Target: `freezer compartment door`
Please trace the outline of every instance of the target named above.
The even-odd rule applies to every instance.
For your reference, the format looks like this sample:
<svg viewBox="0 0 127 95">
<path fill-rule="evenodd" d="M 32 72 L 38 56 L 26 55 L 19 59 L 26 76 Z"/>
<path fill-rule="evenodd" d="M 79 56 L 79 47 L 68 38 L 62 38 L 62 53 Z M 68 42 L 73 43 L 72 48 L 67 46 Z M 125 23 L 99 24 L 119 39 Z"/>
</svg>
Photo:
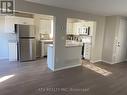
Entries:
<svg viewBox="0 0 127 95">
<path fill-rule="evenodd" d="M 16 28 L 19 38 L 26 37 L 35 37 L 35 29 L 34 25 L 16 25 Z"/>
<path fill-rule="evenodd" d="M 36 40 L 34 39 L 20 39 L 19 44 L 19 61 L 23 62 L 24 61 L 28 61 L 37 59 L 36 58 Z"/>
</svg>

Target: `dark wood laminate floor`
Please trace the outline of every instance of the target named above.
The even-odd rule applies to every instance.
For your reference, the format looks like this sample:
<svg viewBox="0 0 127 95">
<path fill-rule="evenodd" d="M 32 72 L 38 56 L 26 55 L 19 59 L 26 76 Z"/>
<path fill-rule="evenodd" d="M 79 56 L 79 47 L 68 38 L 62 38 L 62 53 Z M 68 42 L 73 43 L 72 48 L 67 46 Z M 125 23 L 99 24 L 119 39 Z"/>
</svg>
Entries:
<svg viewBox="0 0 127 95">
<path fill-rule="evenodd" d="M 46 59 L 42 59 L 44 60 L 40 60 L 31 62 L 27 62 L 23 63 L 13 62 L 9 63 L 8 61 L 0 61 L 0 79 L 5 76 L 10 75 L 15 75 L 12 77 L 2 82 L 0 82 L 0 95 L 127 95 L 127 74 L 126 76 L 127 70 L 127 62 L 122 63 L 113 65 L 106 64 L 101 62 L 94 64 L 95 66 L 105 70 L 108 72 L 112 73 L 111 74 L 107 76 L 105 76 L 91 69 L 84 66 L 80 67 L 77 67 L 65 70 L 54 72 L 50 71 L 47 67 L 46 63 Z M 76 91 L 77 90 L 82 90 L 80 91 Z M 50 89 L 53 88 L 55 89 Z M 51 91 L 54 90 L 56 91 Z M 75 91 L 71 91 L 72 90 L 73 90 Z"/>
</svg>

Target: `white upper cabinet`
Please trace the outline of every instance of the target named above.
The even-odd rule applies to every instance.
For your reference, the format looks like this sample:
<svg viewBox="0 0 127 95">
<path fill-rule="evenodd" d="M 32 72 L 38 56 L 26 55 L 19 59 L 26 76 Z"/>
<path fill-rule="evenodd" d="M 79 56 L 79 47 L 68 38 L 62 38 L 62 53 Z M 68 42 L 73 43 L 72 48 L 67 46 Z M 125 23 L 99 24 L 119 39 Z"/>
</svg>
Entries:
<svg viewBox="0 0 127 95">
<path fill-rule="evenodd" d="M 5 19 L 5 33 L 15 33 L 15 28 L 14 24 L 21 24 L 30 25 L 34 25 L 34 22 L 32 18 L 19 17 L 13 16 L 6 16 Z"/>
<path fill-rule="evenodd" d="M 45 34 L 50 34 L 52 30 L 51 29 L 51 20 L 40 20 L 40 24 L 39 29 L 40 33 Z"/>
<path fill-rule="evenodd" d="M 5 33 L 15 33 L 14 26 L 15 21 L 14 16 L 6 16 L 5 19 Z"/>
<path fill-rule="evenodd" d="M 73 26 L 73 31 L 74 35 L 79 35 L 79 31 L 78 33 L 79 29 L 78 31 L 79 27 L 79 23 L 74 23 Z"/>
<path fill-rule="evenodd" d="M 19 17 L 15 17 L 15 22 L 16 20 L 15 24 L 19 24 L 28 25 L 34 25 L 34 20 L 31 18 Z"/>
<path fill-rule="evenodd" d="M 74 34 L 73 29 L 73 23 L 69 23 L 68 21 L 67 26 L 67 34 Z"/>
</svg>

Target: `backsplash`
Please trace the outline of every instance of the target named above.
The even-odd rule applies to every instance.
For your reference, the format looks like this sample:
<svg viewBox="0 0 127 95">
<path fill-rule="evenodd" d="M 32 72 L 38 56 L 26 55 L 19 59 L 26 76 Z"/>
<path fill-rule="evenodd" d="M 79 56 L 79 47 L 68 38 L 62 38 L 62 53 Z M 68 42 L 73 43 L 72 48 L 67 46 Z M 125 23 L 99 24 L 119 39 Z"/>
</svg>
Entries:
<svg viewBox="0 0 127 95">
<path fill-rule="evenodd" d="M 67 35 L 67 40 L 71 40 L 85 43 L 91 43 L 92 41 L 92 36 L 88 36 L 76 35 Z"/>
</svg>

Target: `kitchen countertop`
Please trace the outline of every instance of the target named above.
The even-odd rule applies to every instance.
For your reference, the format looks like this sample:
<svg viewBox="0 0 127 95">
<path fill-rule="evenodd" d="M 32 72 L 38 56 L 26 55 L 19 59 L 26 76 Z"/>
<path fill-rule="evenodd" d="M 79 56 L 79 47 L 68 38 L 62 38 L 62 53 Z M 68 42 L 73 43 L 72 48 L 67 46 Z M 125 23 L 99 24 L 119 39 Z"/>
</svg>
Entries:
<svg viewBox="0 0 127 95">
<path fill-rule="evenodd" d="M 66 44 L 65 46 L 66 48 L 77 47 L 82 47 L 82 45 L 70 44 Z"/>
<path fill-rule="evenodd" d="M 42 42 L 53 42 L 53 40 L 39 40 Z"/>
<path fill-rule="evenodd" d="M 75 45 L 71 44 L 73 45 L 66 45 L 64 46 L 68 48 L 71 47 L 69 48 L 74 47 L 82 47 L 82 45 Z M 47 46 L 52 47 L 53 47 L 53 44 L 50 44 Z"/>
<path fill-rule="evenodd" d="M 83 44 L 79 42 L 68 41 L 65 45 L 66 48 L 77 47 L 82 47 Z M 47 46 L 52 47 L 53 47 L 53 44 L 50 44 Z"/>
</svg>

